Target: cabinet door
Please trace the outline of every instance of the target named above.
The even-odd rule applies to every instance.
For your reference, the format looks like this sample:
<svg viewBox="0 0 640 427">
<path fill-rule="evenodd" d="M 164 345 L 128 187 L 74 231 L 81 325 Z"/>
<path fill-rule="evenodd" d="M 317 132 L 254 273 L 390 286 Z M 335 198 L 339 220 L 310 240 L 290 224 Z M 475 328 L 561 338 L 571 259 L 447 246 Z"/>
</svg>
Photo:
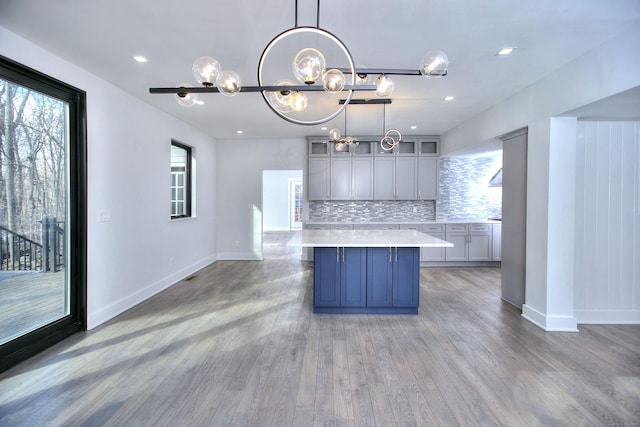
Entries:
<svg viewBox="0 0 640 427">
<path fill-rule="evenodd" d="M 374 200 L 394 200 L 395 190 L 395 177 L 394 170 L 395 158 L 391 156 L 374 157 Z"/>
<path fill-rule="evenodd" d="M 347 157 L 340 158 L 331 158 L 330 195 L 330 200 L 351 200 L 351 158 Z"/>
<path fill-rule="evenodd" d="M 468 261 L 467 232 L 461 233 L 451 233 L 447 232 L 445 236 L 445 240 L 450 242 L 454 244 L 454 247 L 449 247 L 445 248 L 445 261 Z"/>
<path fill-rule="evenodd" d="M 469 261 L 491 261 L 491 235 L 489 231 L 484 232 L 471 232 L 469 235 L 469 242 L 468 257 Z"/>
<path fill-rule="evenodd" d="M 310 157 L 308 164 L 308 200 L 329 200 L 329 179 L 330 175 L 329 173 L 330 159 L 327 157 Z"/>
<path fill-rule="evenodd" d="M 434 261 L 438 261 L 442 262 L 445 261 L 445 247 L 422 247 L 421 250 L 421 261 L 425 262 Z M 445 240 L 445 235 L 441 232 L 425 232 L 439 239 Z"/>
<path fill-rule="evenodd" d="M 340 289 L 341 274 L 339 252 L 339 248 L 330 248 L 316 247 L 314 251 L 314 306 L 339 307 L 341 298 Z"/>
<path fill-rule="evenodd" d="M 352 181 L 351 179 L 352 197 L 353 200 L 373 200 L 373 157 L 370 156 L 366 157 L 362 157 L 354 156 L 352 159 Z"/>
<path fill-rule="evenodd" d="M 427 200 L 435 200 L 438 198 L 439 182 L 439 159 L 436 157 L 421 157 L 419 160 L 418 199 Z"/>
<path fill-rule="evenodd" d="M 393 307 L 418 307 L 419 303 L 419 248 L 394 248 L 395 255 L 393 265 L 394 265 L 393 278 Z"/>
<path fill-rule="evenodd" d="M 367 306 L 374 307 L 391 307 L 393 303 L 393 296 L 392 292 L 393 284 L 392 248 L 367 248 L 367 279 L 368 283 L 367 302 Z"/>
<path fill-rule="evenodd" d="M 396 157 L 395 174 L 395 190 L 396 200 L 417 200 L 417 159 L 414 155 L 413 157 Z"/>
<path fill-rule="evenodd" d="M 367 290 L 367 267 L 366 248 L 359 248 L 351 247 L 349 248 L 341 248 L 341 296 L 340 305 L 343 307 L 362 307 L 366 306 Z"/>
<path fill-rule="evenodd" d="M 501 234 L 501 228 L 502 228 L 501 224 L 492 224 L 492 261 L 501 261 L 501 241 L 502 243 Z"/>
</svg>

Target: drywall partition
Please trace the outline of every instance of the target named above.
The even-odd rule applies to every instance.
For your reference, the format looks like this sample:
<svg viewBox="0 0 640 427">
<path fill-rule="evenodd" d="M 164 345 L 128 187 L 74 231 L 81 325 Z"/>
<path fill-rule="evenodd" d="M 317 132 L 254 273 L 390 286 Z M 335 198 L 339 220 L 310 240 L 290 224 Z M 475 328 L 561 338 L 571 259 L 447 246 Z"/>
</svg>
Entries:
<svg viewBox="0 0 640 427">
<path fill-rule="evenodd" d="M 640 122 L 578 122 L 577 165 L 576 169 L 575 268 L 575 314 L 579 323 L 640 323 L 640 230 Z"/>
<path fill-rule="evenodd" d="M 525 301 L 526 230 L 527 166 L 527 129 L 523 129 L 500 137 L 503 142 L 502 216 L 501 275 L 501 295 L 502 299 L 521 309 Z"/>
<path fill-rule="evenodd" d="M 217 249 L 218 259 L 257 260 L 262 259 L 262 184 L 263 170 L 306 170 L 307 154 L 307 143 L 304 138 L 270 140 L 258 139 L 236 140 L 218 140 L 216 144 L 218 195 L 217 204 L 218 208 L 217 213 L 218 234 Z"/>
<path fill-rule="evenodd" d="M 88 329 L 93 328 L 215 260 L 215 191 L 213 185 L 200 185 L 196 191 L 197 203 L 196 218 L 179 221 L 170 221 L 170 145 L 172 137 L 194 147 L 197 181 L 203 183 L 215 183 L 215 141 L 206 135 L 132 96 L 81 68 L 0 27 L 0 54 L 86 91 L 87 97 L 88 206 L 87 265 L 88 270 L 87 287 Z M 111 220 L 98 221 L 99 214 Z"/>
</svg>

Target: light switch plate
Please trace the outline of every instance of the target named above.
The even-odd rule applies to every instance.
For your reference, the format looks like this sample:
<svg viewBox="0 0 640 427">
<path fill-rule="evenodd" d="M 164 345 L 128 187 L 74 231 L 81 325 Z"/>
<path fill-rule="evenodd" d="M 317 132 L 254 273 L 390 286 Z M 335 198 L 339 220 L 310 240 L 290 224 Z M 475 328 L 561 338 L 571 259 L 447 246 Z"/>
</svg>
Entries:
<svg viewBox="0 0 640 427">
<path fill-rule="evenodd" d="M 109 210 L 100 210 L 98 213 L 98 222 L 107 222 L 111 221 L 111 211 Z"/>
</svg>

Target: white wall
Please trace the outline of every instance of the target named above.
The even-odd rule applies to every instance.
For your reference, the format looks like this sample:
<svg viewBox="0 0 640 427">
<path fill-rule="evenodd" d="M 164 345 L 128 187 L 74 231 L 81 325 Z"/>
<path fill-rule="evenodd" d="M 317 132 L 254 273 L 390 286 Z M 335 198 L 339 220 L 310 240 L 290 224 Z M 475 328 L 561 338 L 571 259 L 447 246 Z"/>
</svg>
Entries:
<svg viewBox="0 0 640 427">
<path fill-rule="evenodd" d="M 290 181 L 302 181 L 302 170 L 265 170 L 263 173 L 263 195 L 262 199 L 263 205 L 263 231 L 289 231 L 291 226 L 290 185 Z"/>
<path fill-rule="evenodd" d="M 87 327 L 91 329 L 215 260 L 216 252 L 215 207 L 215 141 L 191 127 L 127 94 L 111 84 L 0 27 L 0 54 L 84 90 L 87 94 L 88 210 L 87 260 L 88 268 L 88 312 Z M 200 186 L 197 192 L 197 218 L 173 222 L 169 221 L 170 209 L 170 144 L 172 137 L 194 147 L 198 182 Z M 98 213 L 104 210 L 111 211 L 111 222 L 97 222 Z"/>
<path fill-rule="evenodd" d="M 304 138 L 298 139 L 254 140 L 217 140 L 217 156 L 218 208 L 217 213 L 218 259 L 262 259 L 262 180 L 263 170 L 306 170 L 307 156 L 307 143 Z"/>
<path fill-rule="evenodd" d="M 579 122 L 576 177 L 575 260 L 575 307 L 578 323 L 640 323 L 640 269 L 637 264 L 640 257 L 640 122 Z"/>
<path fill-rule="evenodd" d="M 549 198 L 563 173 L 550 173 L 550 159 L 561 155 L 563 148 L 554 146 L 559 141 L 552 141 L 552 118 L 585 105 L 640 85 L 640 56 L 631 54 L 640 44 L 640 28 L 630 28 L 618 36 L 571 62 L 527 88 L 441 136 L 441 153 L 445 155 L 468 150 L 493 138 L 524 127 L 528 127 L 527 200 L 526 308 L 529 320 L 536 319 L 535 323 L 548 330 L 576 330 L 570 324 L 575 323 L 574 313 L 566 313 L 567 304 L 573 305 L 573 292 L 554 292 L 552 288 L 564 278 L 554 275 L 567 272 L 557 266 L 563 264 L 574 265 L 573 251 L 563 252 L 551 248 L 551 244 L 558 240 L 552 234 L 565 219 L 560 217 L 573 214 L 573 209 L 568 212 L 562 210 L 563 203 L 551 203 Z M 640 259 L 633 260 L 635 272 L 640 271 Z"/>
</svg>

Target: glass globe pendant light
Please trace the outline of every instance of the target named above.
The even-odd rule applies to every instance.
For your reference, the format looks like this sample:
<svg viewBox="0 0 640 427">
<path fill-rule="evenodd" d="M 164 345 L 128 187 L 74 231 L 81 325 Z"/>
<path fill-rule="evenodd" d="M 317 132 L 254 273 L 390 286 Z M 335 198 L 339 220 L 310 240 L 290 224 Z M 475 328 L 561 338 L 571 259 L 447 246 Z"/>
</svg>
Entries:
<svg viewBox="0 0 640 427">
<path fill-rule="evenodd" d="M 174 95 L 176 102 L 180 105 L 184 107 L 190 107 L 196 104 L 198 100 L 197 93 L 179 92 Z M 189 88 L 193 86 L 186 83 L 182 83 L 177 86 L 179 88 Z"/>
<path fill-rule="evenodd" d="M 209 56 L 202 56 L 195 60 L 192 67 L 193 74 L 198 82 L 205 86 L 212 86 L 215 84 L 217 76 L 221 70 L 221 66 L 217 60 Z"/>
<path fill-rule="evenodd" d="M 292 110 L 298 112 L 303 111 L 307 108 L 308 100 L 305 94 L 297 91 L 289 95 L 289 104 Z"/>
<path fill-rule="evenodd" d="M 394 81 L 388 76 L 383 74 L 378 77 L 376 83 L 376 87 L 375 94 L 380 97 L 386 97 L 390 95 L 394 90 Z"/>
<path fill-rule="evenodd" d="M 443 51 L 437 50 L 431 50 L 424 54 L 421 60 L 420 67 L 420 71 L 422 75 L 429 79 L 432 78 L 438 78 L 447 74 L 449 62 L 447 55 Z"/>
<path fill-rule="evenodd" d="M 290 90 L 285 90 L 281 91 L 272 91 L 267 93 L 268 101 L 271 105 L 279 111 L 283 113 L 288 113 L 293 111 L 290 100 L 291 92 Z M 293 82 L 286 80 L 279 80 L 273 86 L 292 86 L 295 84 Z"/>
<path fill-rule="evenodd" d="M 326 64 L 325 59 L 322 53 L 316 49 L 312 48 L 306 48 L 299 51 L 296 55 L 293 62 L 293 72 L 297 80 L 308 85 L 314 84 L 322 75 L 325 70 Z"/>
<path fill-rule="evenodd" d="M 323 87 L 325 91 L 335 93 L 341 92 L 343 90 L 345 83 L 345 77 L 343 73 L 339 70 L 335 69 L 330 69 L 323 73 L 322 78 Z"/>
<path fill-rule="evenodd" d="M 219 73 L 216 81 L 216 85 L 220 93 L 226 96 L 234 96 L 241 91 L 241 81 L 239 75 L 233 71 L 228 70 L 224 70 Z"/>
<path fill-rule="evenodd" d="M 337 128 L 332 128 L 329 132 L 330 140 L 333 141 L 339 141 L 341 137 L 341 131 Z"/>
</svg>

